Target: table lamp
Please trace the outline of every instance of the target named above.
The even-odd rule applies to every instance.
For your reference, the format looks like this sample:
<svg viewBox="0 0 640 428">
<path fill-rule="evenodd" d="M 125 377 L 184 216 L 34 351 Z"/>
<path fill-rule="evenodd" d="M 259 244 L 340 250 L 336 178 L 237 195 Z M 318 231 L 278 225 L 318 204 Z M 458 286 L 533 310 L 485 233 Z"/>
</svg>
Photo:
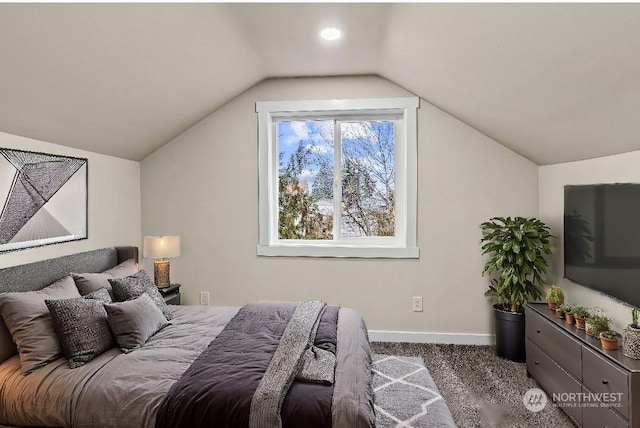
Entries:
<svg viewBox="0 0 640 428">
<path fill-rule="evenodd" d="M 158 288 L 166 288 L 170 286 L 170 263 L 168 259 L 180 256 L 180 236 L 144 236 L 144 243 L 143 258 L 154 259 L 154 279 L 155 283 Z"/>
</svg>

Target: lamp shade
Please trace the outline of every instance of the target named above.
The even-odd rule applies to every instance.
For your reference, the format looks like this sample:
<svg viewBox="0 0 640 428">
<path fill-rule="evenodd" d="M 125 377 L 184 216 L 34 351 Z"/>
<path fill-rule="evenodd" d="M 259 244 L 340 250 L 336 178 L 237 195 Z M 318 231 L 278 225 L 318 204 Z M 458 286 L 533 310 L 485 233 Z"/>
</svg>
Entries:
<svg viewBox="0 0 640 428">
<path fill-rule="evenodd" d="M 144 236 L 144 242 L 143 257 L 153 259 L 168 258 L 172 258 L 180 256 L 180 236 Z"/>
</svg>

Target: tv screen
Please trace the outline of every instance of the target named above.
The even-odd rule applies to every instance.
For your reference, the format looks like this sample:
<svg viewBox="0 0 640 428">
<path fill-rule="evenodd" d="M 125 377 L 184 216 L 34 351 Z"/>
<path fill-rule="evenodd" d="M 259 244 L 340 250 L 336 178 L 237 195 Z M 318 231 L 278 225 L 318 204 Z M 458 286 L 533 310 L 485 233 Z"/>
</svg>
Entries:
<svg viewBox="0 0 640 428">
<path fill-rule="evenodd" d="M 598 185 L 565 185 L 564 212 L 564 255 L 565 277 L 577 283 L 602 292 L 635 306 L 640 307 L 640 184 L 602 184 Z"/>
</svg>

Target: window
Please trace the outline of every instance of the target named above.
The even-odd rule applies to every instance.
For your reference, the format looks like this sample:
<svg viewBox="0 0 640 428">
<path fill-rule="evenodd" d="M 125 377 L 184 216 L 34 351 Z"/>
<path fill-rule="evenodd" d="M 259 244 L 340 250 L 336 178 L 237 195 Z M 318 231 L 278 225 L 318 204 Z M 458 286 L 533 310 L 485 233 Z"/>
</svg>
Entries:
<svg viewBox="0 0 640 428">
<path fill-rule="evenodd" d="M 260 239 L 257 255 L 274 256 L 369 257 L 417 258 L 419 253 L 416 243 L 416 188 L 417 174 L 416 111 L 419 103 L 417 97 L 403 98 L 309 101 L 260 102 L 256 105 L 259 123 L 259 169 Z"/>
</svg>

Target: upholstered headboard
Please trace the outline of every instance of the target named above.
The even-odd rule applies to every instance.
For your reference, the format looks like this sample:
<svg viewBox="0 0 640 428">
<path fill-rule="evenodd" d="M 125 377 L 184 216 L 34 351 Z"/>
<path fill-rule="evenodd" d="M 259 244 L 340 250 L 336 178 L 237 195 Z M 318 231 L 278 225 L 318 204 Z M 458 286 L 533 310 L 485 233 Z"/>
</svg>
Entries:
<svg viewBox="0 0 640 428">
<path fill-rule="evenodd" d="M 128 259 L 134 258 L 138 262 L 138 247 L 127 246 L 129 247 L 120 247 L 100 249 L 22 265 L 0 269 L 0 293 L 5 292 L 26 291 L 39 290 L 73 272 L 92 273 L 104 271 Z"/>
</svg>

